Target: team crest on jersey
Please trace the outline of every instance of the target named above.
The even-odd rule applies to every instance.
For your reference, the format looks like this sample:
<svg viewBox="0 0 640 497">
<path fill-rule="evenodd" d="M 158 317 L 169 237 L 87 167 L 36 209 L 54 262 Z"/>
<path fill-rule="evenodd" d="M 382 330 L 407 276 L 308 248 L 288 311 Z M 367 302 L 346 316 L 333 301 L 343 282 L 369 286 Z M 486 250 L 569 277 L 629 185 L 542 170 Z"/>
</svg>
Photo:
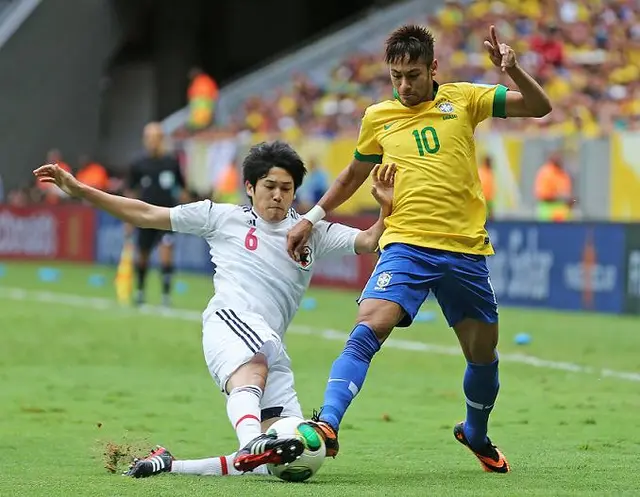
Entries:
<svg viewBox="0 0 640 497">
<path fill-rule="evenodd" d="M 297 265 L 303 270 L 308 271 L 313 263 L 313 252 L 310 246 L 304 246 L 302 250 L 300 261 Z"/>
<path fill-rule="evenodd" d="M 379 291 L 385 291 L 387 286 L 388 286 L 392 278 L 392 274 L 388 272 L 385 271 L 379 275 L 374 290 Z"/>
<path fill-rule="evenodd" d="M 447 101 L 443 101 L 437 105 L 438 110 L 440 110 L 444 115 L 442 116 L 443 120 L 456 119 L 458 118 L 457 114 L 454 114 L 454 107 L 452 103 Z"/>
<path fill-rule="evenodd" d="M 436 107 L 442 112 L 445 113 L 452 113 L 454 110 L 453 104 L 450 102 L 446 101 L 441 103 Z"/>
</svg>

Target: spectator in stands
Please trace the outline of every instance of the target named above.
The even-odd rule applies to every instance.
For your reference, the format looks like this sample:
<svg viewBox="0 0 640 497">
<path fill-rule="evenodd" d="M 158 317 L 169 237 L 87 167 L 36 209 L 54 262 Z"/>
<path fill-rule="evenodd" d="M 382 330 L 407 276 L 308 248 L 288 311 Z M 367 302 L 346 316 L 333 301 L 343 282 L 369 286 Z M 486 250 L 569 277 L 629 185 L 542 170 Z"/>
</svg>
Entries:
<svg viewBox="0 0 640 497">
<path fill-rule="evenodd" d="M 495 182 L 493 167 L 493 160 L 490 155 L 486 155 L 483 159 L 479 167 L 479 175 L 487 207 L 487 219 L 492 220 L 494 217 Z"/>
<path fill-rule="evenodd" d="M 196 67 L 189 72 L 190 84 L 188 90 L 189 114 L 188 127 L 193 130 L 201 130 L 210 126 L 213 122 L 215 105 L 218 95 L 218 87 L 214 79 L 203 71 L 201 68 Z"/>
<path fill-rule="evenodd" d="M 85 155 L 80 157 L 79 162 L 80 167 L 76 175 L 78 180 L 97 189 L 105 191 L 107 190 L 109 183 L 109 176 L 106 169 L 100 163 L 91 160 L 88 156 Z"/>
<path fill-rule="evenodd" d="M 572 191 L 572 180 L 568 172 L 564 169 L 561 157 L 557 154 L 552 154 L 547 161 L 538 171 L 535 182 L 535 196 L 537 200 L 537 207 L 538 219 L 542 221 L 565 221 L 570 218 L 571 208 L 573 204 Z"/>
<path fill-rule="evenodd" d="M 316 204 L 322 197 L 329 187 L 330 180 L 329 175 L 326 170 L 318 165 L 317 159 L 311 159 L 307 165 L 307 174 L 302 185 L 296 192 L 296 209 L 302 212 L 306 212 Z"/>
</svg>

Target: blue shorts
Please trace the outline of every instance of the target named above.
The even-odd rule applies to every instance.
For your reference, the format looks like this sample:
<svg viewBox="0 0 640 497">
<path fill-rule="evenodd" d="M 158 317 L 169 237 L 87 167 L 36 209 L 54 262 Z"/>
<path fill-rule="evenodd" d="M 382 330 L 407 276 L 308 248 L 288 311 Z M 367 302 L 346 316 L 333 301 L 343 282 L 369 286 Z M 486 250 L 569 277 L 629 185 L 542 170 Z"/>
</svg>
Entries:
<svg viewBox="0 0 640 497">
<path fill-rule="evenodd" d="M 406 314 L 398 326 L 405 327 L 410 325 L 431 291 L 435 296 L 449 325 L 453 326 L 466 318 L 470 318 L 489 323 L 498 322 L 498 314 L 496 298 L 491 284 L 485 256 L 459 253 L 419 247 L 406 244 L 396 243 L 386 246 L 358 302 L 367 299 L 380 299 L 395 302 L 403 308 Z"/>
</svg>

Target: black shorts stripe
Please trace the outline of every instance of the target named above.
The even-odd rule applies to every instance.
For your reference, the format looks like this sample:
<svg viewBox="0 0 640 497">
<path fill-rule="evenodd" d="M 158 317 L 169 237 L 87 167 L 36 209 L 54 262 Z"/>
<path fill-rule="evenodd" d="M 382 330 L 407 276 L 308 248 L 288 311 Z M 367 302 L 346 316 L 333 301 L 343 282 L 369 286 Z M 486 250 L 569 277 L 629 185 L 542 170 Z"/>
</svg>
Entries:
<svg viewBox="0 0 640 497">
<path fill-rule="evenodd" d="M 245 334 L 240 332 L 236 327 L 237 325 L 232 324 L 220 311 L 216 311 L 216 315 L 242 340 L 249 349 L 249 350 L 255 354 L 258 353 L 259 347 L 253 341 L 248 339 Z"/>
<path fill-rule="evenodd" d="M 259 350 L 264 343 L 260 338 L 258 334 L 253 330 L 245 323 L 239 319 L 232 309 L 221 309 L 220 312 L 222 312 L 230 323 L 234 324 L 237 330 L 245 336 L 246 336 Z"/>
<path fill-rule="evenodd" d="M 251 335 L 260 343 L 261 347 L 264 343 L 263 341 L 256 332 L 237 316 L 235 312 L 231 309 L 228 309 L 228 312 L 233 316 L 232 320 L 243 327 L 246 332 L 251 336 Z"/>
</svg>

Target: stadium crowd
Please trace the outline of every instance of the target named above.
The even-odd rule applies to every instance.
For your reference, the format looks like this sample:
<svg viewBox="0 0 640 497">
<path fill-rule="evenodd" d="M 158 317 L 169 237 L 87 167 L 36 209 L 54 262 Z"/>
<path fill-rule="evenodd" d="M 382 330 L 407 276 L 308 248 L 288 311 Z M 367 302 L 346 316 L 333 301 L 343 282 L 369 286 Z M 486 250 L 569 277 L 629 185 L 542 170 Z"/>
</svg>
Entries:
<svg viewBox="0 0 640 497">
<path fill-rule="evenodd" d="M 536 120 L 488 120 L 480 125 L 483 129 L 569 136 L 597 137 L 615 130 L 640 130 L 640 0 L 447 0 L 436 14 L 428 18 L 415 18 L 410 21 L 428 25 L 436 37 L 436 57 L 442 61 L 436 80 L 440 82 L 459 81 L 509 85 L 508 77 L 494 70 L 483 48 L 488 25 L 495 24 L 503 39 L 515 49 L 520 63 L 541 82 L 553 102 L 554 111 L 544 118 Z M 194 79 L 188 95 L 192 117 L 185 127 L 177 132 L 178 139 L 204 133 L 223 131 L 229 133 L 264 133 L 294 142 L 302 136 L 333 136 L 357 131 L 364 109 L 374 102 L 390 98 L 393 91 L 382 54 L 361 46 L 326 72 L 318 81 L 300 73 L 271 94 L 250 96 L 226 126 L 206 126 L 202 119 L 211 120 L 214 115 L 202 114 L 202 92 L 207 96 L 205 108 L 213 110 L 218 93 L 215 81 L 196 86 L 198 71 L 191 75 Z M 15 205 L 45 202 L 54 203 L 67 200 L 44 188 L 32 186 L 0 194 L 0 200 Z M 122 188 L 122 179 L 109 174 L 104 188 L 118 193 Z M 194 115 L 199 120 L 193 125 Z"/>
<path fill-rule="evenodd" d="M 540 80 L 554 103 L 554 112 L 542 120 L 511 121 L 491 120 L 485 126 L 497 129 L 568 135 L 578 133 L 593 137 L 618 129 L 640 130 L 640 12 L 638 0 L 447 0 L 437 14 L 427 19 L 413 19 L 419 23 L 426 23 L 435 34 L 438 59 L 442 60 L 437 78 L 438 82 L 463 81 L 492 84 L 508 84 L 508 78 L 493 71 L 483 48 L 488 25 L 494 23 L 504 39 L 514 47 L 522 65 Z M 364 109 L 372 103 L 392 96 L 392 90 L 381 53 L 355 52 L 335 66 L 322 81 L 311 81 L 306 75 L 298 74 L 290 84 L 279 89 L 271 99 L 256 95 L 248 99 L 227 130 L 273 133 L 292 139 L 303 134 L 332 135 L 357 128 Z"/>
</svg>

